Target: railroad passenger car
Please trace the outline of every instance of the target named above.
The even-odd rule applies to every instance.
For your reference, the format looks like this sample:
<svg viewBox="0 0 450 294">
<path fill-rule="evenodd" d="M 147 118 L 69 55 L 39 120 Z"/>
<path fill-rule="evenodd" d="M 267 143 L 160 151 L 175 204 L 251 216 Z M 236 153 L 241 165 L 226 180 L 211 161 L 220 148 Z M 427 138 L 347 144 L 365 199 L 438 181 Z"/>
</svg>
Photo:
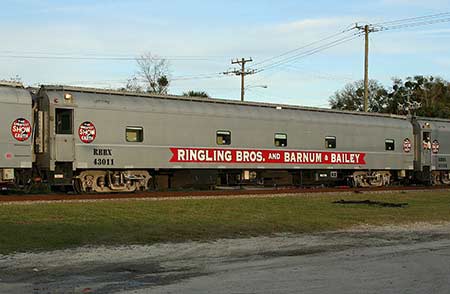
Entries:
<svg viewBox="0 0 450 294">
<path fill-rule="evenodd" d="M 6 82 L 0 82 L 0 177 L 0 186 L 4 188 L 13 184 L 24 185 L 26 181 L 31 180 L 31 171 L 33 159 L 32 148 L 33 121 L 32 116 L 32 98 L 30 92 L 24 89 L 20 83 Z"/>
<path fill-rule="evenodd" d="M 203 185 L 208 187 L 251 184 L 270 185 L 330 184 L 349 181 L 356 186 L 379 186 L 386 185 L 393 181 L 407 178 L 414 170 L 414 139 L 412 122 L 402 116 L 348 112 L 262 103 L 242 102 L 218 99 L 155 95 L 63 86 L 42 86 L 38 94 L 38 115 L 42 124 L 38 125 L 36 152 L 37 166 L 53 185 L 72 185 L 73 178 L 77 190 L 84 192 L 100 192 L 144 190 L 152 187 L 167 188 L 178 188 Z"/>
<path fill-rule="evenodd" d="M 450 184 L 450 121 L 448 120 L 435 118 L 423 118 L 419 117 L 412 120 L 416 145 L 415 148 L 415 163 L 414 161 L 415 178 L 422 182 L 430 182 L 433 184 Z"/>
</svg>

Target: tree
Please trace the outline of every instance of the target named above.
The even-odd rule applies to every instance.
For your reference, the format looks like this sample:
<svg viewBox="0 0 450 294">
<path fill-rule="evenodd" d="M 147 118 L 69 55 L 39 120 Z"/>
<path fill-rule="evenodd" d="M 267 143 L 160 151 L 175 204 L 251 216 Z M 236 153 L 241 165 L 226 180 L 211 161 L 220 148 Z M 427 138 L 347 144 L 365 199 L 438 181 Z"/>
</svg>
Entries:
<svg viewBox="0 0 450 294">
<path fill-rule="evenodd" d="M 145 53 L 135 60 L 138 67 L 136 74 L 131 77 L 127 82 L 126 89 L 131 91 L 140 92 L 154 93 L 161 94 L 167 94 L 170 83 L 169 74 L 169 63 L 167 59 L 161 58 L 157 55 L 153 55 L 150 53 Z"/>
<path fill-rule="evenodd" d="M 13 83 L 21 84 L 22 82 L 22 78 L 18 75 L 13 76 L 15 77 L 11 77 L 8 79 L 0 79 L 0 82 Z"/>
<path fill-rule="evenodd" d="M 397 78 L 393 79 L 393 83 L 392 90 L 389 95 L 390 95 L 392 102 L 391 112 L 395 114 L 395 106 L 401 109 L 402 115 L 410 112 L 419 116 L 450 118 L 450 84 L 446 81 L 439 77 L 428 76 L 416 76 L 412 77 L 407 77 L 404 81 Z"/>
<path fill-rule="evenodd" d="M 123 87 L 121 90 L 126 90 L 134 92 L 142 93 L 145 92 L 143 89 L 139 80 L 135 75 L 127 80 L 127 83 L 124 89 Z"/>
<path fill-rule="evenodd" d="M 348 110 L 353 111 L 364 111 L 364 81 L 360 80 L 346 85 L 345 84 L 344 89 L 335 92 L 333 96 L 330 97 L 329 102 L 332 109 Z M 388 94 L 386 90 L 378 81 L 374 80 L 370 80 L 369 83 L 369 98 L 368 96 L 369 103 L 368 107 L 370 112 L 385 112 L 388 105 Z"/>
<path fill-rule="evenodd" d="M 187 92 L 185 92 L 182 94 L 183 96 L 192 97 L 197 97 L 208 98 L 210 97 L 206 92 L 202 91 L 195 91 L 191 90 Z"/>
<path fill-rule="evenodd" d="M 378 81 L 369 81 L 369 112 L 375 112 L 397 114 L 407 115 L 412 114 L 419 116 L 450 118 L 450 83 L 439 77 L 427 76 L 415 76 L 413 77 L 408 77 L 404 80 L 397 78 L 393 78 L 391 88 L 385 89 Z M 332 108 L 336 109 L 358 111 L 363 111 L 363 96 L 364 88 L 362 80 L 346 85 L 343 90 L 338 91 L 331 97 L 329 101 Z"/>
</svg>

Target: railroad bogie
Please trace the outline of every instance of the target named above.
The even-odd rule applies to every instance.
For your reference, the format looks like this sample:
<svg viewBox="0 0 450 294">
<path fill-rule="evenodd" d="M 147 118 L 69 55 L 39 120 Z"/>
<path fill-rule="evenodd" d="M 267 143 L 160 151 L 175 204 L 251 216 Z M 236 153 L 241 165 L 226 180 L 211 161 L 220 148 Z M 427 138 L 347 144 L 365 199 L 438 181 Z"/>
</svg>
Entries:
<svg viewBox="0 0 450 294">
<path fill-rule="evenodd" d="M 392 174 L 388 171 L 357 171 L 353 173 L 352 177 L 353 187 L 378 187 L 389 186 L 391 182 Z"/>
<path fill-rule="evenodd" d="M 151 178 L 151 177 L 148 171 L 139 171 L 135 170 L 131 171 L 120 171 L 98 170 L 86 170 L 88 171 L 83 171 L 73 179 L 73 184 L 76 192 L 81 193 L 92 193 L 90 192 L 101 193 L 128 192 L 145 191 L 149 188 L 148 184 Z"/>
</svg>

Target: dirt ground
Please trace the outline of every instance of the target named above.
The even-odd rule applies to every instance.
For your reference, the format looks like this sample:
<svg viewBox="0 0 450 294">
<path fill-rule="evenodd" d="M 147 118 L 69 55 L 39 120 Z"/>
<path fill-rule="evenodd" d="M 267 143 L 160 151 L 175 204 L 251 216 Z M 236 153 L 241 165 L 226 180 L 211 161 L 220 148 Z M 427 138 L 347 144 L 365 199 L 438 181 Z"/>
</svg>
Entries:
<svg viewBox="0 0 450 294">
<path fill-rule="evenodd" d="M 172 244 L 157 244 L 150 246 L 97 247 L 85 247 L 67 250 L 35 253 L 22 253 L 0 256 L 0 293 L 188 293 L 300 293 L 344 293 L 450 293 L 450 223 L 417 223 L 403 226 L 386 226 L 380 227 L 362 226 L 348 230 L 304 235 L 281 234 L 276 236 L 218 240 L 211 242 L 192 242 Z"/>
</svg>

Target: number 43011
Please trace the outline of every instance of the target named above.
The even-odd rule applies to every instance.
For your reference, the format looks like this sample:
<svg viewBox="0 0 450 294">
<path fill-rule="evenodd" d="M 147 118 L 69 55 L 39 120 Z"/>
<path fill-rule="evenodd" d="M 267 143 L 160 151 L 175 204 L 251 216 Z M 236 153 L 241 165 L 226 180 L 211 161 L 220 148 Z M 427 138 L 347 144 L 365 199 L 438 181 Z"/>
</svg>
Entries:
<svg viewBox="0 0 450 294">
<path fill-rule="evenodd" d="M 95 159 L 94 160 L 94 165 L 101 166 L 110 166 L 114 165 L 114 159 L 97 158 Z"/>
</svg>

